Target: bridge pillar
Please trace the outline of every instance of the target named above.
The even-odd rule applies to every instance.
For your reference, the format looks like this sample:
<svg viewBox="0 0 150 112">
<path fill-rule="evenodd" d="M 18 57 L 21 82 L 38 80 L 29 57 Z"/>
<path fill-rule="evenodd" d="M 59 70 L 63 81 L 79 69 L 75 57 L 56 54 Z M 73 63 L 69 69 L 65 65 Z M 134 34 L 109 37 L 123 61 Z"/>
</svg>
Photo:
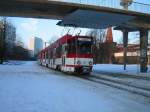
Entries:
<svg viewBox="0 0 150 112">
<path fill-rule="evenodd" d="M 148 29 L 140 29 L 140 71 L 143 73 L 147 72 L 148 68 L 147 66 L 148 60 L 147 52 L 148 48 Z"/>
<path fill-rule="evenodd" d="M 127 58 L 127 53 L 128 39 L 128 32 L 129 34 L 128 30 L 124 30 L 122 31 L 123 33 L 123 39 L 124 53 L 124 70 L 126 70 Z"/>
</svg>

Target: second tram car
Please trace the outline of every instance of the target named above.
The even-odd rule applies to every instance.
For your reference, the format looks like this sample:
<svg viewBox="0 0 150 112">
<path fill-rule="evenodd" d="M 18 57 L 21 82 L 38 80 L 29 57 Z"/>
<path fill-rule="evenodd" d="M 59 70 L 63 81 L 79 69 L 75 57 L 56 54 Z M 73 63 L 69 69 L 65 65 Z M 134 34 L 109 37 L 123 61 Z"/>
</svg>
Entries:
<svg viewBox="0 0 150 112">
<path fill-rule="evenodd" d="M 47 66 L 47 67 L 55 69 L 66 72 L 71 72 L 84 73 L 88 73 L 88 74 L 92 71 L 93 61 L 92 46 L 93 42 L 92 37 L 84 36 L 73 36 L 68 34 L 66 35 L 65 35 L 49 46 L 42 50 L 39 54 L 38 62 L 42 65 Z"/>
</svg>

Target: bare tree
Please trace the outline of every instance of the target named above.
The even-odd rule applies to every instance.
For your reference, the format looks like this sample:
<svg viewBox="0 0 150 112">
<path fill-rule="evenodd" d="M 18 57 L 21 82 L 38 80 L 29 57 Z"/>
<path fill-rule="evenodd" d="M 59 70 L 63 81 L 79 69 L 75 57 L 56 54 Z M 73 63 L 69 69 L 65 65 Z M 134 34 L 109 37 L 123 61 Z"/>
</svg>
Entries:
<svg viewBox="0 0 150 112">
<path fill-rule="evenodd" d="M 59 37 L 60 36 L 53 35 L 48 42 L 50 44 L 54 43 Z"/>
<path fill-rule="evenodd" d="M 97 30 L 92 30 L 88 32 L 87 31 L 87 36 L 89 36 L 93 37 L 94 43 L 96 45 L 100 43 L 103 43 L 105 41 L 106 37 L 106 30 L 104 29 L 95 29 Z"/>
<path fill-rule="evenodd" d="M 0 37 L 1 41 L 1 54 L 0 52 L 1 56 L 0 54 L 1 63 L 3 62 L 4 58 L 6 59 L 7 57 L 7 59 L 11 58 L 11 57 L 13 54 L 13 48 L 15 44 L 16 36 L 16 29 L 12 23 L 5 17 L 1 18 L 2 27 L 1 28 L 1 39 Z"/>
<path fill-rule="evenodd" d="M 118 40 L 118 44 L 123 44 L 123 37 L 120 37 Z"/>
<path fill-rule="evenodd" d="M 131 37 L 133 38 L 129 38 L 129 43 L 138 44 L 140 44 L 140 36 L 139 32 L 133 32 Z"/>
<path fill-rule="evenodd" d="M 0 33 L 0 64 L 4 64 L 3 63 L 5 55 L 5 46 L 6 40 L 5 42 L 6 34 L 6 18 L 1 18 L 1 22 Z"/>
<path fill-rule="evenodd" d="M 98 29 L 96 30 L 92 30 L 88 32 L 87 31 L 87 36 L 89 36 L 93 37 L 93 42 L 94 40 L 93 44 L 93 48 L 94 62 L 95 63 L 99 62 L 102 63 L 100 60 L 102 60 L 100 58 L 105 56 L 103 56 L 104 52 L 102 51 L 104 51 L 101 47 L 101 45 L 105 42 L 106 38 L 106 30 L 104 29 Z"/>
<path fill-rule="evenodd" d="M 89 36 L 92 36 L 94 40 L 94 46 L 93 44 L 94 49 L 93 51 L 94 59 L 94 63 L 115 63 L 114 59 L 111 57 L 113 57 L 113 53 L 115 49 L 116 43 L 110 41 L 110 42 L 106 39 L 110 38 L 108 37 L 109 33 L 110 33 L 108 29 L 107 30 L 105 29 L 101 29 L 97 30 L 92 30 L 86 34 Z"/>
<path fill-rule="evenodd" d="M 24 47 L 24 45 L 23 38 L 18 34 L 16 34 L 16 40 L 15 44 L 19 46 Z"/>
</svg>

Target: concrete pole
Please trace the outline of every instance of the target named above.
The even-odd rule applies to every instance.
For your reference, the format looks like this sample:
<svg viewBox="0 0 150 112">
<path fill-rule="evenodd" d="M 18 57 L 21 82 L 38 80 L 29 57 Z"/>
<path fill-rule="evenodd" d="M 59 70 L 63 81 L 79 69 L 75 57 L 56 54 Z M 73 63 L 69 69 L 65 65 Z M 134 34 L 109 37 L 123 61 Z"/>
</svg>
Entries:
<svg viewBox="0 0 150 112">
<path fill-rule="evenodd" d="M 148 30 L 146 29 L 142 29 L 141 27 L 140 32 L 140 71 L 143 73 L 147 72 L 148 68 L 147 69 L 148 58 L 147 54 L 148 46 Z"/>
<path fill-rule="evenodd" d="M 123 30 L 123 40 L 124 54 L 124 70 L 126 70 L 127 58 L 127 53 L 128 39 L 128 31 L 127 30 Z"/>
</svg>

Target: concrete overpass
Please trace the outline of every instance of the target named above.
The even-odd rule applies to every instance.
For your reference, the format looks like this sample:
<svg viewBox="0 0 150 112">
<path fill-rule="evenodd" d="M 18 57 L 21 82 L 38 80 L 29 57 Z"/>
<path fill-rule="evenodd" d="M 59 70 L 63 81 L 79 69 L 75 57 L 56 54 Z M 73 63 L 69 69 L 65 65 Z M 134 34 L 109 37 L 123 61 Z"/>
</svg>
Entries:
<svg viewBox="0 0 150 112">
<path fill-rule="evenodd" d="M 113 8 L 108 7 L 104 7 L 100 6 L 83 4 L 66 2 L 62 2 L 50 0 L 5 0 L 0 2 L 0 15 L 3 16 L 12 16 L 27 17 L 40 18 L 55 19 L 62 20 L 67 18 L 67 22 L 68 21 L 68 17 L 66 16 L 72 15 L 73 18 L 74 16 L 74 21 L 71 21 L 73 24 L 81 23 L 84 23 L 85 25 L 81 24 L 78 24 L 77 27 L 83 27 L 88 28 L 92 27 L 91 24 L 86 24 L 85 23 L 85 20 L 82 18 L 77 18 L 79 19 L 78 22 L 75 14 L 82 11 L 82 13 L 80 13 L 80 16 L 84 17 L 89 15 L 85 15 L 85 12 L 88 13 L 88 11 L 95 13 L 95 15 L 100 14 L 98 15 L 103 16 L 103 17 L 97 17 L 97 19 L 96 20 L 96 16 L 92 18 L 95 18 L 95 21 L 92 21 L 93 19 L 90 20 L 90 23 L 95 24 L 95 25 L 99 24 L 99 26 L 101 26 L 96 28 L 105 28 L 111 26 L 116 26 L 121 23 L 128 23 L 123 25 L 133 27 L 137 26 L 136 29 L 140 26 L 141 27 L 150 28 L 150 12 L 144 13 L 139 12 Z M 105 23 L 103 26 L 103 24 L 97 23 L 97 21 L 101 21 L 101 23 Z M 122 20 L 118 23 L 118 19 Z M 150 5 L 148 8 L 150 9 Z M 106 18 L 108 18 L 107 20 L 106 22 Z M 87 23 L 89 23 L 89 22 L 88 20 Z M 95 28 L 97 27 L 96 26 L 94 27 Z M 123 19 L 126 18 L 125 20 Z M 134 16 L 134 20 L 133 18 Z"/>
<path fill-rule="evenodd" d="M 148 31 L 150 28 L 150 13 L 140 12 L 128 10 L 119 9 L 107 7 L 92 5 L 83 4 L 77 3 L 63 2 L 48 0 L 5 0 L 0 2 L 0 15 L 3 16 L 13 16 L 26 17 L 41 18 L 54 19 L 61 20 L 58 24 L 58 25 L 65 26 L 73 26 L 87 28 L 106 28 L 112 26 L 116 26 L 115 30 L 119 30 L 123 31 L 124 36 L 124 40 L 125 54 L 126 55 L 128 36 L 128 32 L 136 31 L 140 31 L 141 38 L 141 71 L 144 72 L 148 70 L 146 70 L 147 64 L 147 54 L 144 52 L 147 52 L 148 38 Z M 150 5 L 148 8 L 150 9 Z"/>
<path fill-rule="evenodd" d="M 5 0 L 0 2 L 0 15 L 11 16 L 33 17 L 40 18 L 58 19 L 62 19 L 69 14 L 79 9 L 82 10 L 90 10 L 102 12 L 116 13 L 121 14 L 130 15 L 140 17 L 150 17 L 150 12 L 148 13 L 144 13 L 133 11 L 128 11 L 120 9 L 111 8 L 93 5 L 81 4 L 77 3 L 65 2 L 60 1 L 46 0 Z M 150 5 L 149 8 L 150 10 Z"/>
</svg>

